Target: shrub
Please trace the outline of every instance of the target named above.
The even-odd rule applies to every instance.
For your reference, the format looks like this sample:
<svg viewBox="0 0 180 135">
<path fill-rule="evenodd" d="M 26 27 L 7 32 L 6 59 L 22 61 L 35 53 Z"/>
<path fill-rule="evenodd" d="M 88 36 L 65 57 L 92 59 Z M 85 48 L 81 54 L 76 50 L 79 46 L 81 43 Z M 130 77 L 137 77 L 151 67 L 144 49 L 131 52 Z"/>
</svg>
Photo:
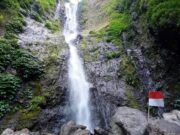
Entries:
<svg viewBox="0 0 180 135">
<path fill-rule="evenodd" d="M 120 34 L 125 30 L 129 28 L 131 20 L 131 17 L 128 10 L 127 9 L 132 1 L 128 0 L 113 0 L 106 3 L 101 10 L 106 11 L 109 17 L 109 22 L 108 26 L 103 29 L 105 30 L 104 32 L 105 40 L 108 42 L 113 42 L 115 44 L 119 44 L 120 40 Z"/>
<path fill-rule="evenodd" d="M 106 54 L 106 58 L 109 59 L 119 58 L 120 56 L 120 52 L 111 52 L 113 53 L 108 53 Z"/>
<path fill-rule="evenodd" d="M 8 32 L 15 33 L 19 33 L 23 32 L 23 26 L 26 24 L 22 17 L 18 16 L 14 18 L 10 21 L 12 22 L 10 22 L 6 25 L 6 29 Z"/>
<path fill-rule="evenodd" d="M 22 8 L 26 8 L 26 9 L 30 7 L 30 6 L 33 2 L 33 0 L 18 0 L 19 3 Z"/>
<path fill-rule="evenodd" d="M 121 61 L 120 64 L 120 77 L 122 77 L 128 84 L 134 86 L 135 88 L 138 84 L 138 80 L 135 68 L 132 62 L 128 56 L 124 56 Z"/>
<path fill-rule="evenodd" d="M 5 114 L 10 111 L 10 106 L 8 102 L 1 100 L 0 101 L 0 117 L 1 119 L 4 115 Z"/>
<path fill-rule="evenodd" d="M 39 13 L 42 14 L 47 13 L 52 9 L 54 8 L 56 4 L 56 0 L 36 0 L 37 4 L 38 2 L 39 8 Z"/>
<path fill-rule="evenodd" d="M 57 21 L 47 21 L 45 25 L 45 27 L 46 27 L 53 32 L 55 32 L 59 31 L 59 22 Z"/>
<path fill-rule="evenodd" d="M 21 82 L 19 78 L 11 74 L 3 73 L 4 74 L 0 74 L 0 99 L 3 100 L 12 100 L 15 96 L 16 95 L 18 90 L 19 90 L 21 86 Z"/>
<path fill-rule="evenodd" d="M 19 49 L 20 50 L 17 50 L 15 58 L 14 65 L 15 68 L 18 73 L 19 76 L 26 80 L 38 79 L 41 75 L 43 72 L 43 68 L 39 60 L 31 55 L 31 54 L 23 50 Z"/>
<path fill-rule="evenodd" d="M 15 44 L 17 44 L 17 40 L 17 36 L 13 33 L 6 31 L 5 36 L 4 34 L 4 38 L 12 41 L 12 39 L 15 43 L 16 42 Z"/>
<path fill-rule="evenodd" d="M 4 17 L 3 15 L 0 15 L 0 25 L 3 23 Z"/>
<path fill-rule="evenodd" d="M 42 18 L 41 17 L 39 14 L 40 13 L 35 12 L 34 14 L 33 12 L 32 18 L 38 22 L 43 22 Z"/>
<path fill-rule="evenodd" d="M 9 9 L 7 8 L 14 9 L 15 8 L 16 10 L 19 6 L 19 5 L 17 1 L 18 0 L 1 0 L 0 3 L 0 9 Z"/>
<path fill-rule="evenodd" d="M 178 0 L 159 0 L 153 1 L 155 0 L 150 0 L 148 3 L 148 15 L 150 23 L 154 29 L 159 30 L 157 31 L 167 29 L 171 31 L 177 31 L 175 30 L 180 29 L 180 8 L 179 10 L 180 5 L 180 1 Z"/>
<path fill-rule="evenodd" d="M 0 64 L 1 70 L 0 71 L 2 71 L 6 69 L 8 65 L 9 66 L 10 66 L 12 61 L 12 54 L 13 54 L 15 50 L 14 49 L 8 41 L 6 40 L 1 39 L 0 42 Z"/>
<path fill-rule="evenodd" d="M 120 13 L 113 13 L 111 16 L 111 18 L 108 26 L 106 30 L 107 37 L 107 41 L 110 42 L 114 40 L 118 40 L 117 39 L 119 40 L 120 36 L 121 33 L 129 27 L 130 19 L 128 18 L 130 18 L 128 14 L 122 13 L 124 14 Z"/>
<path fill-rule="evenodd" d="M 43 96 L 36 96 L 31 100 L 30 105 L 30 110 L 34 110 L 38 109 L 41 105 L 45 105 L 46 103 L 46 98 Z"/>
</svg>

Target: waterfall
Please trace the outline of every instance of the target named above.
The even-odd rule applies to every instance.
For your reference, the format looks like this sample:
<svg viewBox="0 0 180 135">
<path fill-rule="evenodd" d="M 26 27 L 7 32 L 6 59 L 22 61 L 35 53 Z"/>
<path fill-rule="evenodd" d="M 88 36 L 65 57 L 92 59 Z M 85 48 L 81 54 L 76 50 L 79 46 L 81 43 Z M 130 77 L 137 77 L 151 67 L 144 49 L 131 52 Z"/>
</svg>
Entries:
<svg viewBox="0 0 180 135">
<path fill-rule="evenodd" d="M 69 45 L 70 55 L 68 66 L 68 76 L 69 80 L 70 96 L 70 105 L 73 119 L 74 119 L 77 124 L 81 124 L 87 126 L 87 130 L 88 129 L 92 131 L 91 117 L 90 111 L 89 98 L 90 94 L 89 93 L 90 84 L 87 82 L 85 74 L 83 67 L 83 63 L 81 59 L 78 54 L 78 51 L 76 47 L 79 33 L 78 28 L 77 13 L 78 9 L 78 5 L 80 1 L 81 0 L 70 0 L 67 2 L 65 2 L 65 8 L 66 22 L 65 22 L 63 34 L 64 34 L 66 43 Z"/>
</svg>

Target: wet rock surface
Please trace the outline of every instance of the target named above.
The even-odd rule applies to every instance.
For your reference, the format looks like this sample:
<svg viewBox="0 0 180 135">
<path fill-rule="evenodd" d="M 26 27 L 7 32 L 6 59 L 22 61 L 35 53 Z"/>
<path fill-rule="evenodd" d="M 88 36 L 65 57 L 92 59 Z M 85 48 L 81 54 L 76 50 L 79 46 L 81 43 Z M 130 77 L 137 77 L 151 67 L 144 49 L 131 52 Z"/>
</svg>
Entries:
<svg viewBox="0 0 180 135">
<path fill-rule="evenodd" d="M 86 130 L 86 127 L 81 125 L 77 125 L 73 122 L 71 121 L 66 124 L 62 126 L 61 130 L 60 135 L 91 135 L 90 131 Z"/>
<path fill-rule="evenodd" d="M 113 52 L 117 52 L 119 48 L 110 43 L 98 43 L 96 44 L 89 44 L 87 45 L 87 49 L 88 55 L 92 57 L 96 55 L 94 54 L 97 53 L 96 59 L 85 62 L 85 69 L 87 72 L 87 74 L 89 81 L 92 85 L 90 92 L 91 92 L 92 111 L 94 116 L 93 115 L 93 120 L 96 125 L 95 126 L 104 126 L 108 128 L 109 123 L 111 118 L 118 106 L 125 105 L 126 103 L 126 96 L 124 95 L 125 91 L 126 83 L 118 78 L 118 72 L 120 64 L 120 58 L 113 58 L 109 60 L 107 60 L 107 54 Z"/>
</svg>

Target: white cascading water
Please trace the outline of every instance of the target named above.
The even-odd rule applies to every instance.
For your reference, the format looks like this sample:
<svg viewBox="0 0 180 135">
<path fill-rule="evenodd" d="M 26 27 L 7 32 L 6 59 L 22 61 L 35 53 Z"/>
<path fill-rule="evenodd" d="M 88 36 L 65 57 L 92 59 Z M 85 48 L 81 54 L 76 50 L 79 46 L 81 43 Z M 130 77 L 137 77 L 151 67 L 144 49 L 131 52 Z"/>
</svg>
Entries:
<svg viewBox="0 0 180 135">
<path fill-rule="evenodd" d="M 68 43 L 70 51 L 70 55 L 68 69 L 68 74 L 70 86 L 70 104 L 72 112 L 72 114 L 77 124 L 81 124 L 87 126 L 87 129 L 92 130 L 91 118 L 89 100 L 89 91 L 90 85 L 87 81 L 86 79 L 82 61 L 78 54 L 78 51 L 75 45 L 76 45 L 75 41 L 77 38 L 79 33 L 78 28 L 77 13 L 78 9 L 78 5 L 80 1 L 81 0 L 70 0 L 67 2 L 65 2 L 65 7 L 66 21 L 64 26 L 64 30 L 63 32 L 65 37 L 66 43 Z"/>
</svg>

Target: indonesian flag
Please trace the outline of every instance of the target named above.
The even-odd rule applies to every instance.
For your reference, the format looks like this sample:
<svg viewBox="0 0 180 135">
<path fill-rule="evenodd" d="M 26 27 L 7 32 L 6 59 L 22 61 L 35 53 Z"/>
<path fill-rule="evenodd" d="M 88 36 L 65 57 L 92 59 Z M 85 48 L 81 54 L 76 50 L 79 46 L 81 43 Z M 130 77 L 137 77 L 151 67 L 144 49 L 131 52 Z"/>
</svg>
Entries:
<svg viewBox="0 0 180 135">
<path fill-rule="evenodd" d="M 164 97 L 162 92 L 160 91 L 149 91 L 149 96 L 148 94 L 149 100 L 149 106 L 153 106 L 164 107 Z"/>
</svg>

